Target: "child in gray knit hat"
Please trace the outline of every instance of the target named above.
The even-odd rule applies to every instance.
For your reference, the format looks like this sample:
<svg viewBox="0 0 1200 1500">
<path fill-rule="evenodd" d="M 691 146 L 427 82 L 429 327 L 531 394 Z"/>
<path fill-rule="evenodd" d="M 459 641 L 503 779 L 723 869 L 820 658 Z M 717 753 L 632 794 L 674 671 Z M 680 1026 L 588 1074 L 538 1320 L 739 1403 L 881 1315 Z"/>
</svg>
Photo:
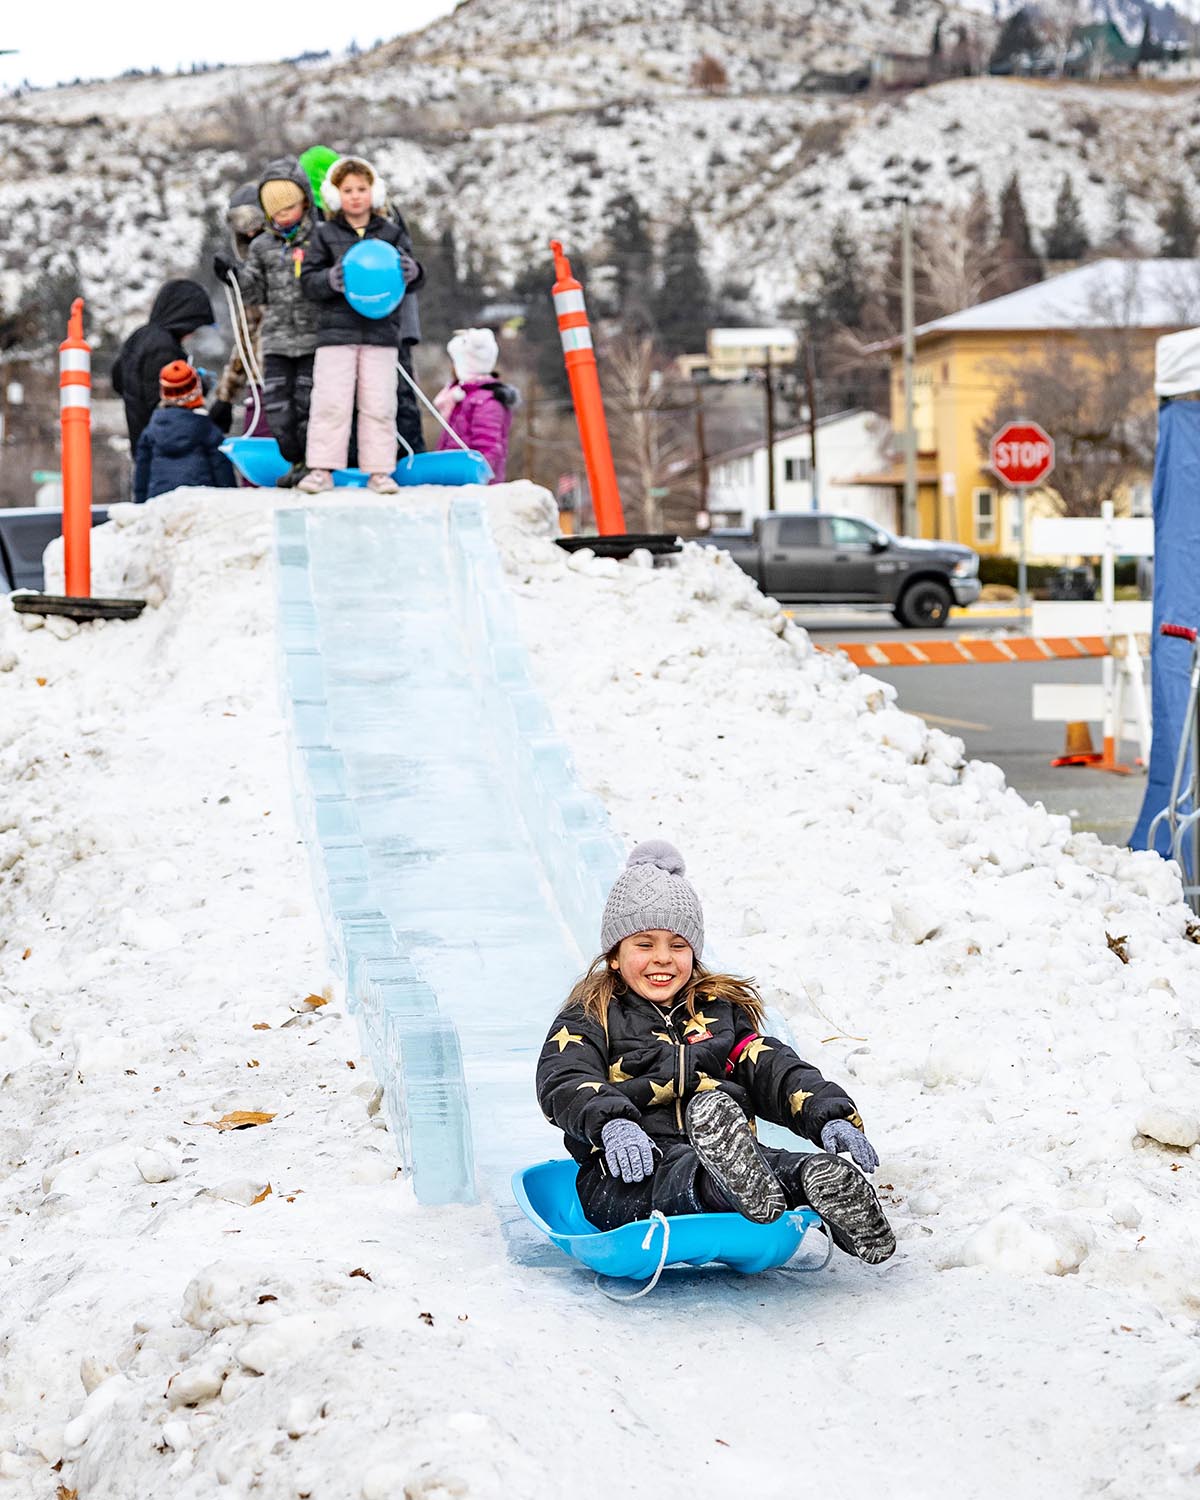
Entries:
<svg viewBox="0 0 1200 1500">
<path fill-rule="evenodd" d="M 703 911 L 677 848 L 656 839 L 636 846 L 608 896 L 601 925 L 601 952 L 574 988 L 546 1038 L 537 1069 L 537 1096 L 546 1118 L 563 1131 L 567 1148 L 579 1166 L 577 1189 L 587 1219 L 602 1231 L 651 1216 L 736 1211 L 757 1222 L 771 1222 L 791 1208 L 810 1207 L 821 1216 L 838 1248 L 875 1265 L 894 1252 L 895 1238 L 864 1172 L 873 1172 L 878 1162 L 851 1097 L 778 1038 L 764 1034 L 763 1002 L 752 981 L 705 969 Z M 752 1125 L 756 1114 L 792 1129 L 820 1150 L 797 1152 L 761 1147 Z"/>
</svg>

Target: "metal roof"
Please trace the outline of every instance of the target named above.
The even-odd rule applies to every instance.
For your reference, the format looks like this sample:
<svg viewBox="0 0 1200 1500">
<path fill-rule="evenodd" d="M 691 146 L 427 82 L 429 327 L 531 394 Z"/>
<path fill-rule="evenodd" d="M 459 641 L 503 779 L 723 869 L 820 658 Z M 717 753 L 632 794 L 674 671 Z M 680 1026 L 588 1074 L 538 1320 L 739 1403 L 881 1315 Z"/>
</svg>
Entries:
<svg viewBox="0 0 1200 1500">
<path fill-rule="evenodd" d="M 1111 258 L 1095 261 L 1036 284 L 921 325 L 914 331 L 917 339 L 959 332 L 1006 332 L 1098 328 L 1180 328 L 1200 322 L 1200 259 L 1164 259 L 1126 260 Z"/>
<path fill-rule="evenodd" d="M 769 328 L 715 328 L 708 330 L 708 339 L 711 348 L 732 347 L 736 348 L 749 347 L 778 346 L 794 347 L 797 343 L 797 335 L 794 329 L 785 327 Z"/>
</svg>

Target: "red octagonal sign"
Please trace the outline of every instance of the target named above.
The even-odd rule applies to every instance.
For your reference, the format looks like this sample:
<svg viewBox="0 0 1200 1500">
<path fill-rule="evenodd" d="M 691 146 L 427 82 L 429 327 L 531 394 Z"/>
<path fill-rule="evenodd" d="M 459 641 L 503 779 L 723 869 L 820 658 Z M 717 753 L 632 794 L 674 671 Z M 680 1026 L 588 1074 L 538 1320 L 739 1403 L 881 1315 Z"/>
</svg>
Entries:
<svg viewBox="0 0 1200 1500">
<path fill-rule="evenodd" d="M 989 453 L 990 469 L 1012 487 L 1034 486 L 1044 480 L 1054 467 L 1054 442 L 1039 424 L 1028 421 L 1019 421 L 1007 424 L 991 438 Z"/>
</svg>

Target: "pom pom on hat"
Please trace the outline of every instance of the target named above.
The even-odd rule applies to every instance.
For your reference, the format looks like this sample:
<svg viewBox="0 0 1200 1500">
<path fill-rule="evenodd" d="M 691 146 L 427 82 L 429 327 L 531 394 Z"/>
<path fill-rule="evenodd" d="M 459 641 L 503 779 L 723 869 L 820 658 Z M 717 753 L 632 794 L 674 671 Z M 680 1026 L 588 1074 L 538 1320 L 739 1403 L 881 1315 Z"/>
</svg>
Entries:
<svg viewBox="0 0 1200 1500">
<path fill-rule="evenodd" d="M 161 368 L 159 382 L 162 405 L 193 409 L 203 406 L 203 396 L 200 379 L 196 370 L 184 360 L 175 360 Z"/>
<path fill-rule="evenodd" d="M 489 328 L 473 328 L 457 333 L 449 342 L 447 347 L 457 378 L 461 380 L 484 377 L 490 375 L 496 367 L 499 355 L 498 344 L 494 333 Z"/>
<path fill-rule="evenodd" d="M 642 842 L 634 848 L 608 896 L 601 925 L 601 950 L 607 954 L 623 939 L 644 931 L 661 930 L 678 934 L 689 943 L 697 961 L 702 957 L 704 941 L 703 913 L 697 893 L 684 877 L 685 863 L 679 851 L 667 841 L 655 839 Z"/>
<path fill-rule="evenodd" d="M 634 867 L 640 865 L 653 865 L 669 874 L 680 876 L 686 874 L 686 866 L 682 856 L 675 846 L 664 840 L 648 840 L 637 845 L 631 852 L 627 861 L 627 867 Z"/>
</svg>

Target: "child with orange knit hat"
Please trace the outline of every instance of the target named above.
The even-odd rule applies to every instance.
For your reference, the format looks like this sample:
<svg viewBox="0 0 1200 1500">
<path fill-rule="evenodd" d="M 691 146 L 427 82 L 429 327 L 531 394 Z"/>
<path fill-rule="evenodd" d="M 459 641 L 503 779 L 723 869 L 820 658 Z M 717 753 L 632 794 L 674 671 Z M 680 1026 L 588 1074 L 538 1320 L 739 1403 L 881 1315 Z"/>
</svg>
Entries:
<svg viewBox="0 0 1200 1500">
<path fill-rule="evenodd" d="M 220 450 L 223 434 L 204 409 L 204 400 L 198 372 L 184 360 L 174 360 L 160 371 L 160 403 L 138 440 L 135 457 L 134 499 L 137 504 L 183 486 L 232 487 L 234 480 L 232 468 Z"/>
</svg>

